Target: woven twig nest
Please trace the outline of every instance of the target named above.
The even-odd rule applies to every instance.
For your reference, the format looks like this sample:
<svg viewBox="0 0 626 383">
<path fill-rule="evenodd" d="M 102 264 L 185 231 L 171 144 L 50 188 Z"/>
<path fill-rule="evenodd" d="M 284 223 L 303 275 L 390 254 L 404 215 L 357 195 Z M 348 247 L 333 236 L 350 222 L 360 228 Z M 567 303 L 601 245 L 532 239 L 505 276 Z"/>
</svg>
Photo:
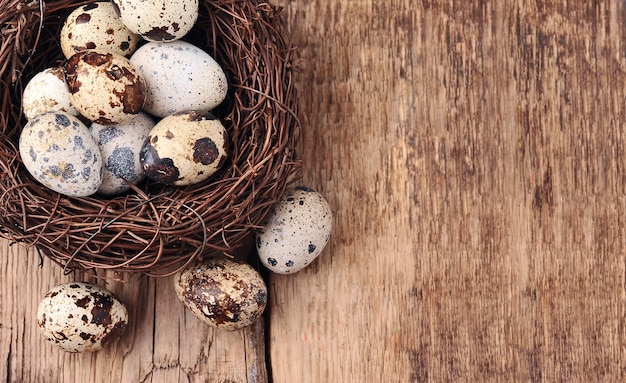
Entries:
<svg viewBox="0 0 626 383">
<path fill-rule="evenodd" d="M 43 187 L 31 177 L 22 164 L 17 148 L 20 131 L 26 122 L 21 111 L 21 97 L 24 86 L 33 75 L 45 68 L 62 64 L 63 58 L 58 40 L 59 32 L 66 17 L 75 7 L 92 1 L 79 2 L 70 0 L 48 1 L 0 0 L 0 69 L 2 100 L 0 115 L 0 235 L 14 241 L 36 246 L 42 253 L 68 269 L 104 269 L 161 274 L 206 254 L 217 252 L 229 254 L 255 230 L 259 229 L 263 218 L 289 185 L 298 178 L 300 166 L 295 152 L 298 136 L 296 93 L 292 78 L 295 56 L 278 9 L 267 2 L 256 0 L 200 0 L 200 15 L 195 27 L 184 39 L 201 48 L 214 57 L 228 75 L 230 91 L 226 101 L 214 112 L 226 126 L 231 141 L 228 161 L 210 180 L 200 185 L 185 187 L 164 186 L 147 181 L 128 193 L 114 198 L 95 196 L 84 198 L 69 198 Z"/>
</svg>

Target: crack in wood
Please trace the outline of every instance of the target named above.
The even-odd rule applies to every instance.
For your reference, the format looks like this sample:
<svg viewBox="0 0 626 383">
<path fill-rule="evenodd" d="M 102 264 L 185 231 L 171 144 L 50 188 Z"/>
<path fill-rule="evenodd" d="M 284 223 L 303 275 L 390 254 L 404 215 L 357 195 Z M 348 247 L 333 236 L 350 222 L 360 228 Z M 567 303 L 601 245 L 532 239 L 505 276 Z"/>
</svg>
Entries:
<svg viewBox="0 0 626 383">
<path fill-rule="evenodd" d="M 13 344 L 10 340 L 8 352 L 5 365 L 6 367 L 7 374 L 6 379 L 6 383 L 11 383 L 12 371 L 11 366 L 12 348 Z"/>
</svg>

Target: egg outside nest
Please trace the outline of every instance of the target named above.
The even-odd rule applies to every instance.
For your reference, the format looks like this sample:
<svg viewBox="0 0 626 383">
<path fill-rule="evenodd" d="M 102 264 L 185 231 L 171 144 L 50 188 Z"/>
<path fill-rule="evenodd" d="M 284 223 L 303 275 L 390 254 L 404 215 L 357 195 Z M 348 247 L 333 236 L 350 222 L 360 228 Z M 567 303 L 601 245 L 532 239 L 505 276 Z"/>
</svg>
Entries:
<svg viewBox="0 0 626 383">
<path fill-rule="evenodd" d="M 289 187 L 274 206 L 263 222 L 264 229 L 256 235 L 256 247 L 259 258 L 262 264 L 271 271 L 278 274 L 288 274 L 297 272 L 308 266 L 318 257 L 329 241 L 332 229 L 332 210 L 326 199 L 319 193 L 309 187 L 301 186 Z"/>
<path fill-rule="evenodd" d="M 262 314 L 267 304 L 267 287 L 258 271 L 248 264 L 223 257 L 214 257 L 202 261 L 198 261 L 177 273 L 174 277 L 174 288 L 179 298 L 194 315 L 207 324 L 218 329 L 232 331 L 249 326 L 256 322 Z"/>
<path fill-rule="evenodd" d="M 38 305 L 37 314 L 37 322 L 40 330 L 45 339 L 60 349 L 70 352 L 90 352 L 97 351 L 121 336 L 128 325 L 128 313 L 126 307 L 107 290 L 97 285 L 84 282 L 74 282 L 56 286 L 47 293 Z"/>
</svg>

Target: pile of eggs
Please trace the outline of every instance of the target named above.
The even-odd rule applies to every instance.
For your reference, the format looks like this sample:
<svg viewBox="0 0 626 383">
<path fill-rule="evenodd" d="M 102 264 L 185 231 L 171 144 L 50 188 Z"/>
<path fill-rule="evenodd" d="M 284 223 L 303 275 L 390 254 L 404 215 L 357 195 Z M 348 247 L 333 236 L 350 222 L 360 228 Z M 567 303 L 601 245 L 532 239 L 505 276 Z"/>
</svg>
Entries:
<svg viewBox="0 0 626 383">
<path fill-rule="evenodd" d="M 225 99 L 228 89 L 226 73 L 210 55 L 190 43 L 180 40 L 193 26 L 198 16 L 198 2 L 191 0 L 176 0 L 162 4 L 139 2 L 135 0 L 116 0 L 116 2 L 96 2 L 76 8 L 66 19 L 60 34 L 60 45 L 66 60 L 61 67 L 48 68 L 37 74 L 28 82 L 23 92 L 22 107 L 27 120 L 19 139 L 20 155 L 27 170 L 38 182 L 52 190 L 70 197 L 85 197 L 98 193 L 107 197 L 123 193 L 146 178 L 165 184 L 181 186 L 202 182 L 210 178 L 225 162 L 229 145 L 227 133 L 222 123 L 210 112 Z"/>
<path fill-rule="evenodd" d="M 168 0 L 156 3 L 133 0 L 114 0 L 114 2 L 97 2 L 78 7 L 68 17 L 61 32 L 60 41 L 65 60 L 63 66 L 46 69 L 34 76 L 23 91 L 23 111 L 28 121 L 20 135 L 19 150 L 25 167 L 38 182 L 59 193 L 72 197 L 95 195 L 112 196 L 123 193 L 146 178 L 165 184 L 182 186 L 205 181 L 221 167 L 227 155 L 228 135 L 221 122 L 210 112 L 225 99 L 228 88 L 225 73 L 215 60 L 199 48 L 180 40 L 193 26 L 198 16 L 198 0 Z M 197 261 L 174 275 L 173 282 L 177 296 L 192 313 L 210 326 L 225 330 L 236 330 L 253 324 L 263 313 L 267 302 L 267 288 L 259 272 L 249 264 L 222 256 L 214 256 Z M 75 282 L 58 286 L 49 291 L 40 302 L 37 313 L 38 324 L 44 337 L 63 350 L 71 352 L 96 351 L 121 336 L 128 324 L 128 314 L 124 305 L 107 290 L 95 284 Z M 332 226 L 332 210 L 321 194 L 307 187 L 289 187 L 262 223 L 265 230 L 255 235 L 255 245 L 261 265 L 278 275 L 294 273 L 312 264 L 328 243 Z"/>
</svg>

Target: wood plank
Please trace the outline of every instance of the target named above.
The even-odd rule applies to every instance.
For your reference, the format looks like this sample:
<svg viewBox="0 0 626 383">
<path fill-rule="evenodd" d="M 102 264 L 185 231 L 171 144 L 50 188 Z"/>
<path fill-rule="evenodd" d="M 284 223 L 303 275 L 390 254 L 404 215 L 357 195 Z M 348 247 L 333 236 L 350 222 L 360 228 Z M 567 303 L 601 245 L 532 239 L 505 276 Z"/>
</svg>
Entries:
<svg viewBox="0 0 626 383">
<path fill-rule="evenodd" d="M 299 80 L 303 120 L 304 183 L 321 191 L 335 208 L 335 226 L 330 244 L 313 266 L 295 275 L 272 277 L 271 289 L 270 356 L 275 382 L 488 381 L 624 381 L 624 285 L 625 268 L 624 89 L 626 78 L 624 2 L 512 1 L 429 1 L 391 0 L 386 2 L 313 0 L 285 2 L 305 68 Z"/>
<path fill-rule="evenodd" d="M 64 275 L 62 269 L 47 259 L 40 260 L 37 254 L 17 245 L 10 247 L 6 241 L 0 241 L 0 322 L 0 381 L 7 382 L 168 382 L 232 382 L 267 383 L 263 321 L 250 328 L 234 332 L 214 331 L 194 317 L 178 300 L 174 291 L 171 278 L 158 279 L 139 276 L 118 275 L 101 272 L 98 277 L 82 274 Z M 55 285 L 74 280 L 86 280 L 104 285 L 126 304 L 129 311 L 129 328 L 120 340 L 96 353 L 72 354 L 55 349 L 40 336 L 36 320 L 37 305 L 42 296 Z"/>
</svg>

